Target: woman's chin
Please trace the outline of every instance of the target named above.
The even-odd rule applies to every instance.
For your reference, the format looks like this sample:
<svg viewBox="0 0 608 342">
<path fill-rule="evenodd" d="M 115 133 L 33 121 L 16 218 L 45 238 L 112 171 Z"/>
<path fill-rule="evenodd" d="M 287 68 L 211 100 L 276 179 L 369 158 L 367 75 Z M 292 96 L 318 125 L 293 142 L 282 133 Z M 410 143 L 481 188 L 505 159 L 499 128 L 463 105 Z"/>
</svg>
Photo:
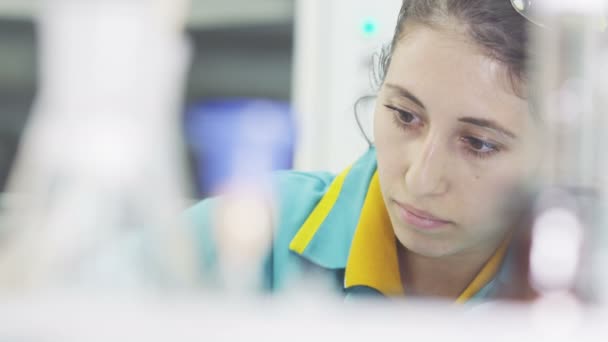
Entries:
<svg viewBox="0 0 608 342">
<path fill-rule="evenodd" d="M 408 227 L 401 227 L 395 230 L 395 234 L 400 245 L 410 252 L 429 258 L 439 258 L 459 253 L 459 249 L 457 243 L 446 237 L 437 235 L 431 236 L 419 232 L 415 229 Z"/>
</svg>

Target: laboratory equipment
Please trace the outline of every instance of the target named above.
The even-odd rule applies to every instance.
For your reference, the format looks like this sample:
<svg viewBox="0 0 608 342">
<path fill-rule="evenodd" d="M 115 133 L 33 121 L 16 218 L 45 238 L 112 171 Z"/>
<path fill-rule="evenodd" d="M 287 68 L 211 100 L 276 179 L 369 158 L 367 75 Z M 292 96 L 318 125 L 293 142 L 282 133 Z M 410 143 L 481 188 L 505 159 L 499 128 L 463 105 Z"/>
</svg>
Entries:
<svg viewBox="0 0 608 342">
<path fill-rule="evenodd" d="M 0 253 L 0 287 L 6 290 L 25 291 L 79 289 L 137 290 L 170 287 L 189 287 L 196 283 L 195 261 L 190 240 L 176 224 L 176 219 L 185 207 L 186 181 L 179 139 L 179 121 L 180 96 L 189 53 L 188 43 L 182 34 L 188 1 L 124 0 L 48 0 L 39 2 L 38 26 L 40 41 L 40 89 L 10 182 L 10 191 L 24 198 L 18 209 L 8 213 L 2 227 L 2 249 Z"/>
<path fill-rule="evenodd" d="M 265 99 L 226 99 L 206 101 L 195 105 L 186 113 L 185 129 L 188 142 L 194 152 L 200 195 L 204 197 L 221 194 L 224 187 L 236 180 L 243 182 L 249 179 L 254 182 L 258 182 L 260 177 L 267 177 L 269 172 L 277 170 L 290 170 L 293 165 L 293 151 L 295 143 L 295 129 L 293 121 L 293 112 L 289 104 Z"/>
<path fill-rule="evenodd" d="M 295 37 L 293 99 L 299 138 L 299 143 L 296 149 L 295 168 L 299 170 L 324 170 L 339 172 L 356 160 L 366 151 L 368 144 L 361 135 L 355 118 L 354 105 L 362 97 L 375 94 L 377 90 L 373 75 L 375 57 L 392 39 L 402 1 L 396 0 L 373 2 L 362 0 L 297 0 L 295 14 Z M 364 121 L 370 118 L 363 116 Z"/>
<path fill-rule="evenodd" d="M 531 1 L 514 1 L 514 7 L 529 6 L 529 11 L 523 13 L 535 23 L 531 27 L 531 42 L 530 95 L 534 112 L 545 129 L 544 158 L 541 162 L 543 179 L 536 207 L 536 220 L 533 226 L 531 258 L 531 280 L 541 296 L 557 292 L 568 293 L 580 300 L 597 300 L 601 292 L 600 275 L 606 272 L 597 257 L 605 252 L 606 221 L 605 217 L 606 185 L 606 159 L 604 151 L 606 131 L 606 106 L 598 96 L 607 86 L 597 71 L 602 69 L 601 50 L 602 42 L 601 23 L 606 12 L 606 2 L 601 0 L 559 2 L 547 0 L 537 0 L 532 7 Z"/>
</svg>

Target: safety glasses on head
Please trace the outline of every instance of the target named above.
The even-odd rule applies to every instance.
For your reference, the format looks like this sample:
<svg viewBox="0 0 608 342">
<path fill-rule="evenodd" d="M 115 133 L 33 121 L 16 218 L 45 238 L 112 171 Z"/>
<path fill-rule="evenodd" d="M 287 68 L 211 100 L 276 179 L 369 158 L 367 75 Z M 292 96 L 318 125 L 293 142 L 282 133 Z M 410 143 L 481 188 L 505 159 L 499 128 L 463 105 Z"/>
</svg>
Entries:
<svg viewBox="0 0 608 342">
<path fill-rule="evenodd" d="M 513 7 L 516 11 L 529 21 L 539 26 L 544 26 L 541 22 L 537 17 L 538 10 L 535 4 L 538 5 L 538 3 L 533 0 L 510 0 Z"/>
</svg>

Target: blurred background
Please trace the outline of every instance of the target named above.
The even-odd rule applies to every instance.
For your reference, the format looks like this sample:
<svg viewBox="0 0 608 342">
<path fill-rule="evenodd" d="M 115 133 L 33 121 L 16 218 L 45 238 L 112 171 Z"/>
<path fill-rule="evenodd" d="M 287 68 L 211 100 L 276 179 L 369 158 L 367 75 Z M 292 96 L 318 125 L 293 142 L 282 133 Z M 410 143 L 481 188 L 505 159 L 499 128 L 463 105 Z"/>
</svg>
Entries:
<svg viewBox="0 0 608 342">
<path fill-rule="evenodd" d="M 261 99 L 288 104 L 299 125 L 297 146 L 293 164 L 297 169 L 340 171 L 365 150 L 366 144 L 355 123 L 353 105 L 359 97 L 373 93 L 371 81 L 372 57 L 391 37 L 400 1 L 390 0 L 374 3 L 363 1 L 316 1 L 273 0 L 233 1 L 194 0 L 188 14 L 187 33 L 192 45 L 192 58 L 187 78 L 187 86 L 183 95 L 185 112 L 194 105 L 213 100 L 246 99 Z M 4 188 L 37 89 L 38 71 L 37 33 L 34 20 L 38 10 L 37 1 L 1 0 L 0 8 L 0 188 Z"/>
<path fill-rule="evenodd" d="M 36 46 L 36 35 L 33 18 L 34 5 L 21 1 L 3 1 L 0 5 L 0 136 L 0 188 L 4 189 L 10 168 L 14 160 L 19 140 L 29 114 L 36 90 L 37 81 Z"/>
<path fill-rule="evenodd" d="M 203 0 L 194 2 L 188 22 L 187 29 L 193 48 L 193 54 L 184 100 L 187 105 L 210 99 L 223 98 L 262 98 L 288 102 L 292 98 L 294 22 L 294 1 L 284 0 L 216 2 Z M 8 175 L 19 145 L 19 141 L 31 110 L 37 87 L 38 65 L 37 36 L 35 17 L 39 10 L 37 1 L 1 0 L 0 6 L 0 189 L 5 188 Z"/>
<path fill-rule="evenodd" d="M 374 94 L 374 58 L 391 39 L 402 0 L 386 0 L 379 3 L 361 0 L 242 0 L 222 1 L 210 0 L 174 1 L 152 0 L 50 0 L 40 1 L 0 0 L 0 234 L 11 248 L 0 250 L 0 273 L 11 280 L 20 278 L 12 271 L 48 269 L 52 274 L 39 274 L 42 279 L 64 281 L 63 276 L 71 273 L 75 262 L 83 273 L 75 277 L 92 284 L 119 279 L 116 283 L 141 283 L 133 273 L 158 274 L 158 270 L 141 271 L 151 260 L 137 260 L 143 253 L 131 253 L 138 242 L 135 231 L 148 231 L 142 235 L 160 244 L 171 242 L 173 246 L 155 246 L 172 254 L 168 259 L 179 259 L 191 241 L 176 243 L 181 238 L 159 238 L 160 228 L 199 200 L 222 192 L 239 180 L 258 185 L 271 170 L 288 169 L 340 172 L 367 151 L 368 144 L 355 119 L 355 104 L 359 98 Z M 98 257 L 83 258 L 82 250 L 91 250 L 90 255 L 109 255 L 133 261 L 100 267 Z M 107 270 L 93 276 L 88 269 Z M 22 266 L 30 262 L 47 266 Z"/>
</svg>

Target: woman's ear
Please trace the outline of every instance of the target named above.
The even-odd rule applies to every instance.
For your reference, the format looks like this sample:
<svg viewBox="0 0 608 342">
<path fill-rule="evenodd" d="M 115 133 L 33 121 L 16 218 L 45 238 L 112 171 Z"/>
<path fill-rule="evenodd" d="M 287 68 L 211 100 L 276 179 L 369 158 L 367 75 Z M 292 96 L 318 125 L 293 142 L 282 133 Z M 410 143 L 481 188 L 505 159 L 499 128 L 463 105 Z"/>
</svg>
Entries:
<svg viewBox="0 0 608 342">
<path fill-rule="evenodd" d="M 374 116 L 376 100 L 377 100 L 377 95 L 368 95 L 360 98 L 355 102 L 354 109 L 355 119 L 362 135 L 370 147 L 372 147 L 374 142 L 373 129 Z"/>
</svg>

